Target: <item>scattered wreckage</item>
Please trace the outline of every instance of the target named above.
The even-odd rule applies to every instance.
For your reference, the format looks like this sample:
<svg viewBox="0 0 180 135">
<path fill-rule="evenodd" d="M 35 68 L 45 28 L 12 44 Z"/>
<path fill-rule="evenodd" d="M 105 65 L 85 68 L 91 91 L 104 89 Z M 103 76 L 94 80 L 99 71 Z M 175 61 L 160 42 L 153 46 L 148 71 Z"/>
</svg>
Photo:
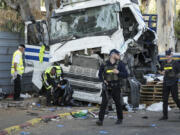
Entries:
<svg viewBox="0 0 180 135">
<path fill-rule="evenodd" d="M 70 82 L 74 90 L 73 97 L 78 100 L 91 102 L 94 103 L 101 103 L 101 96 L 102 84 L 98 79 L 98 70 L 101 63 L 108 58 L 108 55 L 111 49 L 118 49 L 121 53 L 122 59 L 125 64 L 129 74 L 128 79 L 123 81 L 123 92 L 129 95 L 131 104 L 136 108 L 139 104 L 139 94 L 141 78 L 142 78 L 144 74 L 151 72 L 156 72 L 157 54 L 156 36 L 155 32 L 146 26 L 139 8 L 138 1 L 136 0 L 97 0 L 75 0 L 72 2 L 66 0 L 60 8 L 55 10 L 54 11 L 49 22 L 43 21 L 42 20 L 34 22 L 26 22 L 25 33 L 26 41 L 25 59 L 26 65 L 25 72 L 33 72 L 32 81 L 36 87 L 40 89 L 42 85 L 41 78 L 41 74 L 46 68 L 54 63 L 58 63 L 62 66 L 65 76 Z"/>
</svg>

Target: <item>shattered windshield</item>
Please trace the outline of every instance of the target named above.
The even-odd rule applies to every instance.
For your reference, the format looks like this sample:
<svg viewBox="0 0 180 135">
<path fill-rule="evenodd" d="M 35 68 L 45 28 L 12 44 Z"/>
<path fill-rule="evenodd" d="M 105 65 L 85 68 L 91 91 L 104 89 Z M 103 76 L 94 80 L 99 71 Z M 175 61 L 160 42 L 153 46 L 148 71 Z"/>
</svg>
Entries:
<svg viewBox="0 0 180 135">
<path fill-rule="evenodd" d="M 53 41 L 58 41 L 67 40 L 71 37 L 73 37 L 78 38 L 88 36 L 99 35 L 112 34 L 110 33 L 117 29 L 118 25 L 117 16 L 116 12 L 114 10 L 114 6 L 116 5 L 105 5 L 105 6 L 89 8 L 90 9 L 82 9 L 69 14 L 59 15 L 58 17 L 52 18 L 51 19 L 51 25 L 50 40 Z"/>
</svg>

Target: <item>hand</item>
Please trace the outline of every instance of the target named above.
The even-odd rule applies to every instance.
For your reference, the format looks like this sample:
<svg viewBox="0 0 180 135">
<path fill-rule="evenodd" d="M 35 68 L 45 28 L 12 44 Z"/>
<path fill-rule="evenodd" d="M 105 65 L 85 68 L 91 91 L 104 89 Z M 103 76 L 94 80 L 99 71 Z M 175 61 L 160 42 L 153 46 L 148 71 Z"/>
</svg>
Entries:
<svg viewBox="0 0 180 135">
<path fill-rule="evenodd" d="M 113 71 L 115 74 L 119 74 L 119 70 L 115 69 L 113 69 Z"/>
<path fill-rule="evenodd" d="M 107 86 L 108 84 L 108 83 L 105 79 L 104 82 Z"/>
<path fill-rule="evenodd" d="M 15 80 L 17 78 L 18 72 L 16 70 L 12 76 L 12 80 Z"/>
<path fill-rule="evenodd" d="M 60 88 L 62 86 L 59 84 L 56 86 Z"/>
<path fill-rule="evenodd" d="M 18 74 L 18 72 L 16 70 L 14 73 L 14 76 L 17 76 Z"/>
<path fill-rule="evenodd" d="M 160 74 L 163 75 L 165 74 L 165 71 L 160 71 Z"/>
</svg>

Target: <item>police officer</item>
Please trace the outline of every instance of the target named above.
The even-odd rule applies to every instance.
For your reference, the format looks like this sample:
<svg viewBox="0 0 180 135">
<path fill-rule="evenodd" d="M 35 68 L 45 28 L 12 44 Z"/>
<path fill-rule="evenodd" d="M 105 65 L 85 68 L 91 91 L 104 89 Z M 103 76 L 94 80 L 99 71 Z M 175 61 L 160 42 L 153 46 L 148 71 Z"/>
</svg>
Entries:
<svg viewBox="0 0 180 135">
<path fill-rule="evenodd" d="M 18 48 L 19 49 L 15 51 L 13 55 L 12 62 L 11 71 L 11 75 L 14 82 L 14 99 L 15 101 L 22 100 L 22 98 L 20 98 L 21 86 L 21 79 L 22 75 L 24 72 L 23 59 L 23 55 L 25 47 L 25 45 L 21 44 L 20 44 Z"/>
<path fill-rule="evenodd" d="M 180 67 L 179 63 L 173 60 L 172 57 L 172 53 L 171 49 L 170 49 L 165 52 L 165 54 L 167 59 L 162 65 L 160 73 L 164 75 L 163 88 L 163 116 L 158 120 L 167 120 L 168 118 L 168 100 L 170 92 L 171 92 L 173 99 L 179 108 L 180 108 L 180 100 L 178 98 L 178 73 L 180 73 Z"/>
<path fill-rule="evenodd" d="M 99 115 L 99 119 L 96 123 L 97 125 L 102 126 L 103 124 L 104 117 L 106 108 L 108 104 L 109 95 L 112 96 L 112 97 L 115 102 L 117 112 L 117 116 L 118 120 L 117 119 L 116 124 L 121 124 L 123 119 L 122 104 L 121 106 L 120 97 L 120 84 L 121 78 L 126 78 L 128 75 L 124 65 L 122 61 L 120 61 L 120 53 L 118 50 L 114 49 L 112 51 L 111 49 L 109 56 L 110 54 L 109 60 L 108 60 L 103 64 L 100 66 L 99 73 L 99 78 L 103 83 L 104 89 L 103 87 L 102 96 L 102 102 L 100 108 Z"/>
<path fill-rule="evenodd" d="M 60 89 L 60 84 L 56 83 L 56 81 L 55 81 L 57 77 L 56 71 L 56 67 L 50 66 L 52 67 L 48 67 L 42 75 L 43 90 L 44 89 L 45 89 L 47 101 L 47 106 L 50 106 L 51 104 L 51 98 L 52 94 L 54 97 L 54 92 L 56 88 L 57 90 L 58 86 Z"/>
</svg>

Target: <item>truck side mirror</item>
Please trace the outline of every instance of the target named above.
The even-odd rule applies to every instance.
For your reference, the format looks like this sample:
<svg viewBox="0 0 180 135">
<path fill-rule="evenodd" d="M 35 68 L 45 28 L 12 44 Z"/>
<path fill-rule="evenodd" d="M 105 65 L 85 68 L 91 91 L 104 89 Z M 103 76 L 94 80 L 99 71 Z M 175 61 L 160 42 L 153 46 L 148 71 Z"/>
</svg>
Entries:
<svg viewBox="0 0 180 135">
<path fill-rule="evenodd" d="M 25 43 L 31 45 L 35 45 L 39 46 L 43 44 L 41 43 L 48 45 L 49 45 L 49 37 L 48 30 L 47 26 L 46 21 L 42 20 L 41 21 L 33 22 L 30 21 L 25 23 Z"/>
</svg>

